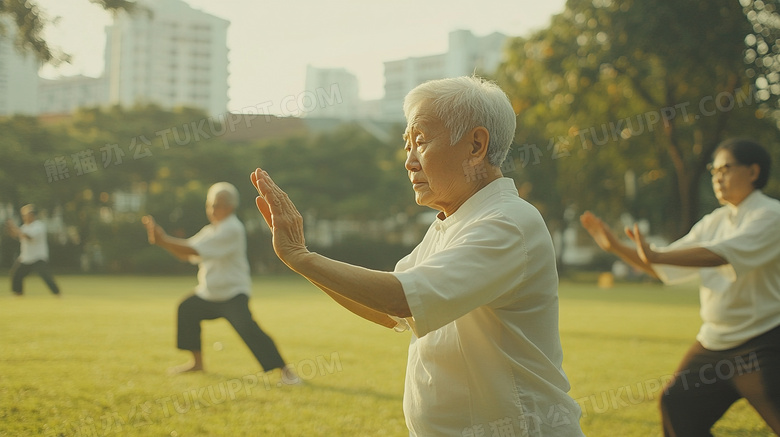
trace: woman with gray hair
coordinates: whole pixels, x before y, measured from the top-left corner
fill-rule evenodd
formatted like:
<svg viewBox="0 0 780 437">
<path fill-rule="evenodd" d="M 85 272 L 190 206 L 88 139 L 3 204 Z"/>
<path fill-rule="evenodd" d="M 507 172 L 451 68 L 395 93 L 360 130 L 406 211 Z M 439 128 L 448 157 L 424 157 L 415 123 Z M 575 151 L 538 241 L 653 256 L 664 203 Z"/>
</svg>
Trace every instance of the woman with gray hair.
<svg viewBox="0 0 780 437">
<path fill-rule="evenodd" d="M 579 426 L 580 408 L 567 394 L 570 385 L 562 367 L 562 352 L 558 328 L 557 274 L 552 240 L 538 210 L 519 197 L 513 180 L 502 176 L 500 168 L 515 133 L 515 115 L 507 96 L 495 84 L 472 76 L 426 82 L 408 93 L 403 107 L 408 123 L 403 138 L 407 156 L 405 167 L 418 204 L 440 211 L 420 244 L 390 272 L 372 270 L 329 259 L 306 249 L 301 216 L 289 198 L 261 168 L 251 174 L 251 180 L 258 192 L 257 206 L 273 233 L 273 248 L 280 259 L 346 308 L 368 320 L 398 331 L 411 330 L 404 398 L 406 422 L 411 436 L 521 435 L 574 437 L 583 435 Z"/>
</svg>

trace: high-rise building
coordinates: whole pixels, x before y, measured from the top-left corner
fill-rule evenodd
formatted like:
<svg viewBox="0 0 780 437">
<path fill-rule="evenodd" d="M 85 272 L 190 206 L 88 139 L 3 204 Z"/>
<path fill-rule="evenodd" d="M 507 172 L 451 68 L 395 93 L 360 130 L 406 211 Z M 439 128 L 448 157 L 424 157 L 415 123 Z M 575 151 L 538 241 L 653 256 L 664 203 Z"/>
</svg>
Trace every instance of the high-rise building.
<svg viewBox="0 0 780 437">
<path fill-rule="evenodd" d="M 86 107 L 104 106 L 108 103 L 105 77 L 94 78 L 80 75 L 56 79 L 39 79 L 38 86 L 38 114 L 65 114 L 74 112 L 76 109 Z"/>
<path fill-rule="evenodd" d="M 0 35 L 0 116 L 7 116 L 16 114 L 31 115 L 37 114 L 38 95 L 38 71 L 40 63 L 32 53 L 20 53 L 14 46 L 13 38 L 16 33 L 16 26 L 14 22 L 6 17 L 0 17 L 1 24 L 5 29 L 5 35 Z"/>
<path fill-rule="evenodd" d="M 226 112 L 228 100 L 228 52 L 226 40 L 229 21 L 208 14 L 192 8 L 182 0 L 141 0 L 137 11 L 131 14 L 124 12 L 117 13 L 114 24 L 106 28 L 105 71 L 108 89 L 108 103 L 126 106 L 153 103 L 165 108 L 181 106 L 199 107 L 214 115 Z"/>
<path fill-rule="evenodd" d="M 343 68 L 318 68 L 308 65 L 306 75 L 306 91 L 297 98 L 294 106 L 300 111 L 302 115 L 322 118 L 353 119 L 359 117 L 360 101 L 357 77 Z M 290 110 L 289 105 L 283 110 Z"/>
<path fill-rule="evenodd" d="M 476 74 L 493 74 L 501 62 L 503 49 L 508 37 L 500 33 L 495 32 L 483 37 L 478 37 L 468 30 L 457 30 L 449 33 L 448 51 L 445 53 L 385 62 L 385 95 L 383 99 L 383 118 L 387 120 L 403 121 L 402 103 L 405 95 L 419 84 L 429 80 Z"/>
</svg>

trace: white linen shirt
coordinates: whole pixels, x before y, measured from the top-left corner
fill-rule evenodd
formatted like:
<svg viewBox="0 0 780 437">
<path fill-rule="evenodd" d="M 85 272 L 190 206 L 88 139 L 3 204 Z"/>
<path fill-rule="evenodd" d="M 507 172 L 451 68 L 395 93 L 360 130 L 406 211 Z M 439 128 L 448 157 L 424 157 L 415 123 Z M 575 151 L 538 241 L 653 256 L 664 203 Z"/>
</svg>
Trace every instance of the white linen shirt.
<svg viewBox="0 0 780 437">
<path fill-rule="evenodd" d="M 567 394 L 570 386 L 562 367 L 562 350 L 559 337 L 556 260 L 550 235 L 538 211 L 519 197 L 512 179 L 500 178 L 470 197 L 452 216 L 435 220 L 419 245 L 396 265 L 394 273 L 401 283 L 413 317 L 403 320 L 414 330 L 409 349 L 404 398 L 404 413 L 411 436 L 479 436 L 486 435 L 549 436 L 583 436 L 579 426 L 580 408 Z"/>
<path fill-rule="evenodd" d="M 736 207 L 728 205 L 719 208 L 701 219 L 687 235 L 659 251 L 704 247 L 727 260 L 728 264 L 718 267 L 700 268 L 653 265 L 653 269 L 664 283 L 672 284 L 687 281 L 700 275 L 700 313 L 703 323 L 696 339 L 706 348 L 712 350 L 723 350 L 735 347 L 780 325 L 780 202 L 765 195 L 759 190 L 755 190 Z"/>
<path fill-rule="evenodd" d="M 244 226 L 235 215 L 231 215 L 220 222 L 207 225 L 196 234 L 187 240 L 190 246 L 197 251 L 199 255 L 190 257 L 190 262 L 198 264 L 198 284 L 195 290 L 195 294 L 207 301 L 224 301 L 232 298 L 239 294 L 245 294 L 250 295 L 251 285 L 250 271 L 246 253 L 246 235 Z"/>
<path fill-rule="evenodd" d="M 48 247 L 46 226 L 42 221 L 37 219 L 28 224 L 24 224 L 18 229 L 28 238 L 20 238 L 20 249 L 19 262 L 23 264 L 31 264 L 40 261 L 48 261 L 49 257 L 49 251 Z"/>
</svg>

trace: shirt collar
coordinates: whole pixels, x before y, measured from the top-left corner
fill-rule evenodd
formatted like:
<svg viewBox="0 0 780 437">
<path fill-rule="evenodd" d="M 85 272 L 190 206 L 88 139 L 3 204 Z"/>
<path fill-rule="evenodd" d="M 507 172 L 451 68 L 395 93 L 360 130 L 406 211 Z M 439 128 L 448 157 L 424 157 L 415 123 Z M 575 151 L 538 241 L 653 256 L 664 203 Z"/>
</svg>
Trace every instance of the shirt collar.
<svg viewBox="0 0 780 437">
<path fill-rule="evenodd" d="M 763 194 L 760 189 L 755 189 L 737 206 L 727 204 L 729 212 L 729 220 L 734 223 L 741 221 L 745 214 L 749 211 L 754 208 L 755 205 L 759 203 Z"/>
<path fill-rule="evenodd" d="M 484 201 L 493 196 L 506 191 L 510 192 L 517 197 L 518 193 L 513 179 L 504 177 L 495 180 L 484 187 L 470 197 L 451 215 L 442 219 L 444 215 L 442 211 L 437 215 L 434 224 L 437 230 L 444 230 L 462 220 L 478 210 Z"/>
<path fill-rule="evenodd" d="M 234 212 L 229 215 L 222 220 L 215 223 L 211 223 L 212 226 L 217 227 L 222 224 L 228 221 L 232 220 L 236 217 Z"/>
</svg>

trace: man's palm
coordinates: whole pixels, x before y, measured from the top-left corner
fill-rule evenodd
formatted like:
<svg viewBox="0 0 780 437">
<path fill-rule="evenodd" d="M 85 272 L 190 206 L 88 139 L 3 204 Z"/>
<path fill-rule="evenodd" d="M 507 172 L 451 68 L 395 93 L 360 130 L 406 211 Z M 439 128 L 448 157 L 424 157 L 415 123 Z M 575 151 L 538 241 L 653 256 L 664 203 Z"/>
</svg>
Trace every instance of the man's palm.
<svg viewBox="0 0 780 437">
<path fill-rule="evenodd" d="M 583 226 L 602 250 L 609 251 L 612 249 L 612 243 L 614 236 L 607 226 L 597 217 L 588 211 L 579 218 Z"/>
</svg>

